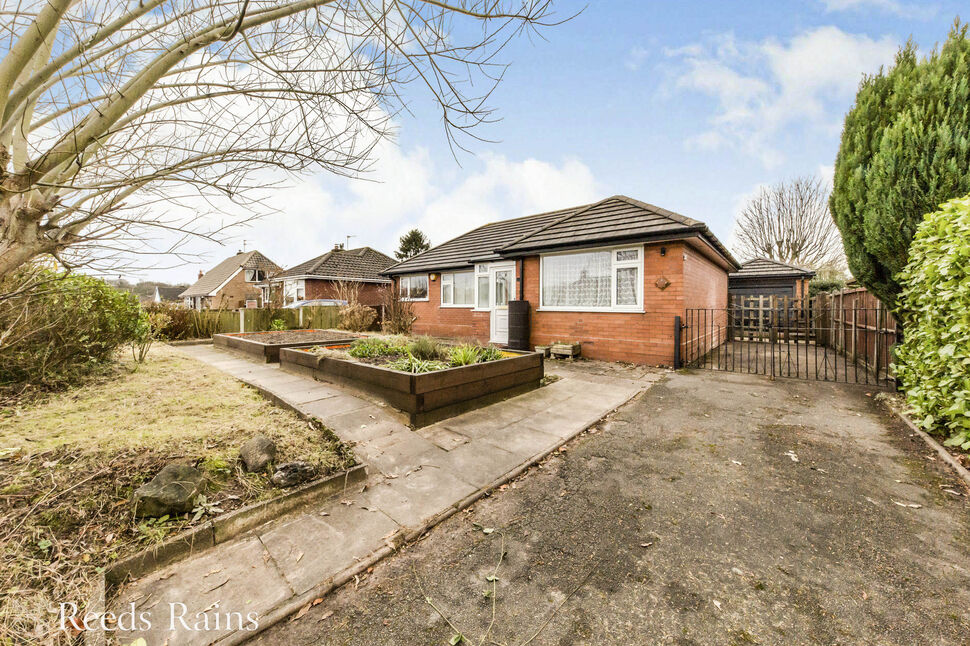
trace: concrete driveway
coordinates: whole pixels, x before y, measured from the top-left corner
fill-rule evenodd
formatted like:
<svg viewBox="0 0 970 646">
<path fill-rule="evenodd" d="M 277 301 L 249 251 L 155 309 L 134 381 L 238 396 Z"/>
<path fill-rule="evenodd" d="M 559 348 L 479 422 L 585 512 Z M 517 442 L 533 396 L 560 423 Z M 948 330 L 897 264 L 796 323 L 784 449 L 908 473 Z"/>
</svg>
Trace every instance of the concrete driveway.
<svg viewBox="0 0 970 646">
<path fill-rule="evenodd" d="M 966 488 L 904 427 L 884 415 L 864 389 L 796 381 L 769 382 L 760 377 L 699 372 L 673 375 L 619 410 L 600 430 L 582 436 L 504 489 L 436 527 L 423 539 L 325 599 L 299 618 L 278 625 L 255 639 L 257 644 L 445 644 L 460 630 L 469 644 L 965 644 L 970 634 L 970 527 Z"/>
</svg>

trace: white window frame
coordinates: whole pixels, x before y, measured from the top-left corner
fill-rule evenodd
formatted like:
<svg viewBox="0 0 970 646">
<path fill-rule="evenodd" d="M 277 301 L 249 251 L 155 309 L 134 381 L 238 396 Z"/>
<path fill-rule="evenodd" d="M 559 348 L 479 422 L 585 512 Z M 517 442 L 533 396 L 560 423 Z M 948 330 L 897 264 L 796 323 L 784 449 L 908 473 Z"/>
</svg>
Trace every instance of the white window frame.
<svg viewBox="0 0 970 646">
<path fill-rule="evenodd" d="M 401 293 L 401 288 L 404 281 L 408 279 L 408 293 L 410 293 L 410 279 L 412 278 L 423 277 L 427 283 L 426 296 L 422 298 L 400 297 L 402 301 L 413 302 L 425 302 L 429 301 L 430 293 L 430 278 L 428 274 L 411 274 L 409 275 L 405 275 L 399 276 L 397 289 L 399 294 Z"/>
<path fill-rule="evenodd" d="M 474 309 L 477 303 L 477 274 L 473 271 L 454 271 L 440 274 L 440 304 L 442 308 L 451 308 Z M 473 302 L 469 304 L 454 304 L 455 293 L 454 288 L 454 277 L 459 274 L 466 274 L 471 275 L 473 284 Z M 445 289 L 446 285 L 451 286 L 452 303 L 445 303 Z"/>
<path fill-rule="evenodd" d="M 244 269 L 244 281 L 250 283 L 256 283 L 264 281 L 266 277 L 265 271 L 260 269 Z M 254 272 L 252 280 L 249 277 L 249 272 Z M 259 274 L 262 273 L 262 276 Z"/>
<path fill-rule="evenodd" d="M 290 279 L 283 281 L 283 298 L 284 304 L 288 304 L 299 301 L 304 300 L 306 296 L 305 289 L 305 279 Z"/>
<path fill-rule="evenodd" d="M 491 312 L 491 290 L 489 270 L 490 263 L 476 263 L 474 271 L 475 291 L 474 289 L 475 300 L 473 306 L 473 311 L 487 312 Z M 480 299 L 479 290 L 479 279 L 481 276 L 489 280 L 489 297 L 488 306 L 483 308 L 479 306 Z"/>
<path fill-rule="evenodd" d="M 539 287 L 539 306 L 536 311 L 590 312 L 644 313 L 643 300 L 644 266 L 644 244 L 629 246 L 584 248 L 561 252 L 542 254 L 540 258 Z M 572 255 L 605 251 L 611 251 L 610 307 L 548 306 L 543 305 L 543 282 L 545 259 L 551 256 Z M 633 305 L 616 305 L 617 269 L 633 267 L 638 268 L 638 278 L 636 283 L 637 293 L 637 302 Z M 617 261 L 618 251 L 638 250 L 637 259 L 631 260 Z"/>
</svg>

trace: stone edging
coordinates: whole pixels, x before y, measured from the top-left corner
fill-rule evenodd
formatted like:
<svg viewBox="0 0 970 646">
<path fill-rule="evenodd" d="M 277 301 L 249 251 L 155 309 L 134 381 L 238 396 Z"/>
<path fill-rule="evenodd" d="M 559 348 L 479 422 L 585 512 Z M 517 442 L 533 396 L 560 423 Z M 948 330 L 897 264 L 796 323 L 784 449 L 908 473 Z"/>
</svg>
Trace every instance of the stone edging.
<svg viewBox="0 0 970 646">
<path fill-rule="evenodd" d="M 164 343 L 171 346 L 188 346 L 212 344 L 214 343 L 211 337 L 210 338 L 179 340 L 165 341 Z"/>
<path fill-rule="evenodd" d="M 275 498 L 250 504 L 215 518 L 171 538 L 154 547 L 139 552 L 108 566 L 98 578 L 88 605 L 92 612 L 106 612 L 108 591 L 112 589 L 130 577 L 139 578 L 177 561 L 233 539 L 271 520 L 319 499 L 328 498 L 344 490 L 350 485 L 365 482 L 367 475 L 365 465 L 361 464 L 343 472 L 306 484 Z M 106 643 L 105 634 L 100 631 L 85 632 L 84 643 L 99 645 Z"/>
<path fill-rule="evenodd" d="M 943 459 L 965 482 L 968 487 L 970 487 L 970 472 L 957 461 L 950 452 L 931 436 L 921 429 L 916 426 L 908 416 L 899 409 L 893 408 L 893 412 L 906 424 L 908 428 L 917 434 L 932 448 L 940 455 Z"/>
<path fill-rule="evenodd" d="M 385 545 L 360 559 L 354 564 L 306 592 L 292 599 L 260 618 L 258 629 L 252 632 L 238 631 L 225 636 L 214 643 L 219 646 L 235 646 L 242 644 L 296 612 L 317 598 L 322 597 L 341 586 L 380 561 L 396 552 L 407 543 L 415 540 L 432 528 L 458 512 L 467 508 L 502 485 L 511 481 L 576 437 L 586 431 L 623 406 L 646 389 L 640 389 L 601 416 L 535 455 L 490 483 L 433 516 L 418 527 L 400 529 L 385 540 Z"/>
</svg>

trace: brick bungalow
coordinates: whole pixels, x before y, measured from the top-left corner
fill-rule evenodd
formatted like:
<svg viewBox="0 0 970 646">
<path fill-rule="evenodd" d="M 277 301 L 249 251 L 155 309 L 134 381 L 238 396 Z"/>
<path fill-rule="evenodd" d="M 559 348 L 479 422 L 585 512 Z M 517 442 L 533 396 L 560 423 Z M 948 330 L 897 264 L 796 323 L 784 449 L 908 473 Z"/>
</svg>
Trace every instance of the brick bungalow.
<svg viewBox="0 0 970 646">
<path fill-rule="evenodd" d="M 284 305 L 301 300 L 338 298 L 337 288 L 339 281 L 359 283 L 359 300 L 362 305 L 377 306 L 381 303 L 381 289 L 392 282 L 380 273 L 395 263 L 394 259 L 369 247 L 345 250 L 342 244 L 337 244 L 332 250 L 277 274 L 261 286 L 267 299 L 270 290 L 282 289 Z"/>
<path fill-rule="evenodd" d="M 613 196 L 592 204 L 487 224 L 395 265 L 383 272 L 394 279 L 402 297 L 412 302 L 416 318 L 414 333 L 463 338 L 498 344 L 508 343 L 508 300 L 529 301 L 530 345 L 544 345 L 559 341 L 581 341 L 583 357 L 671 366 L 674 358 L 674 318 L 689 308 L 726 308 L 728 291 L 728 274 L 739 266 L 726 248 L 703 223 L 625 196 Z"/>
<path fill-rule="evenodd" d="M 223 261 L 207 272 L 200 271 L 198 281 L 178 295 L 186 307 L 193 309 L 258 307 L 262 305 L 261 293 L 256 285 L 282 269 L 258 251 L 254 250 L 247 252 L 241 252 Z"/>
</svg>

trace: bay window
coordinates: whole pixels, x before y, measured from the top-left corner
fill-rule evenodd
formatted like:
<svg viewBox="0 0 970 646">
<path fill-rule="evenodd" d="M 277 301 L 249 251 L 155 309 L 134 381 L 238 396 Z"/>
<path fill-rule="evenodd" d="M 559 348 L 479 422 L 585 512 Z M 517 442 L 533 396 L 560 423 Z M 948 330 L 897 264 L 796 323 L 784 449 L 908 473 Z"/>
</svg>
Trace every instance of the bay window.
<svg viewBox="0 0 970 646">
<path fill-rule="evenodd" d="M 543 256 L 541 260 L 541 307 L 547 309 L 605 311 L 642 311 L 642 247 L 601 249 Z"/>
<path fill-rule="evenodd" d="M 441 275 L 441 305 L 456 307 L 473 307 L 475 303 L 475 287 L 474 272 L 467 272 L 445 273 Z"/>
<path fill-rule="evenodd" d="M 424 274 L 422 275 L 401 276 L 399 279 L 399 295 L 402 300 L 415 301 L 424 301 L 428 300 L 428 275 Z"/>
</svg>

